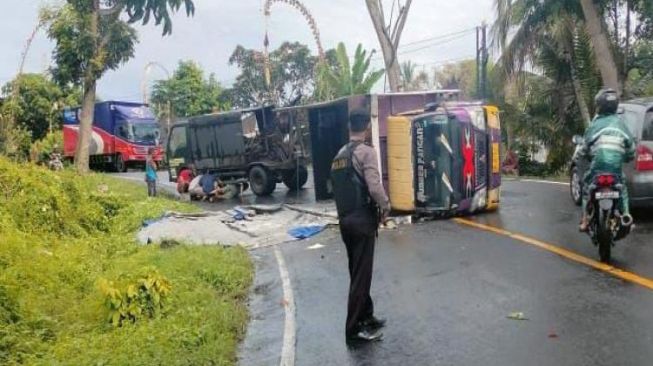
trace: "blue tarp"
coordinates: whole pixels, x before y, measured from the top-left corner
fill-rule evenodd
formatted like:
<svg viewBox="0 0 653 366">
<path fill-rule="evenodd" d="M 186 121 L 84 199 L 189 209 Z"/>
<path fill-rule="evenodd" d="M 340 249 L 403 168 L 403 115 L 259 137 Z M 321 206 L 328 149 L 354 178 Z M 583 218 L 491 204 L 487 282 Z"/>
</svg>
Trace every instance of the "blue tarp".
<svg viewBox="0 0 653 366">
<path fill-rule="evenodd" d="M 327 225 L 309 225 L 307 226 L 302 226 L 293 228 L 288 230 L 288 234 L 298 239 L 303 239 L 311 237 L 319 233 L 325 229 Z"/>
</svg>

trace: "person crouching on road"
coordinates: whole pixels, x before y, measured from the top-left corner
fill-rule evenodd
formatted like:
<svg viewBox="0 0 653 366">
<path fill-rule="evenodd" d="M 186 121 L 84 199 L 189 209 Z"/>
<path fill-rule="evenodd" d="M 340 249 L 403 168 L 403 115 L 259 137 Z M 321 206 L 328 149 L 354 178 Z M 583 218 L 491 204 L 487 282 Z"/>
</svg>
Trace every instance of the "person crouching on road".
<svg viewBox="0 0 653 366">
<path fill-rule="evenodd" d="M 202 181 L 203 175 L 199 175 L 195 176 L 190 182 L 188 187 L 188 191 L 191 200 L 199 200 L 203 198 L 204 194 L 202 186 L 200 184 L 201 179 Z"/>
<path fill-rule="evenodd" d="M 196 175 L 196 171 L 194 165 L 190 165 L 189 169 L 182 169 L 177 179 L 177 191 L 180 195 L 189 192 L 190 183 Z"/>
<path fill-rule="evenodd" d="M 331 177 L 338 215 L 341 235 L 347 250 L 350 281 L 346 327 L 346 339 L 348 344 L 361 341 L 366 342 L 382 339 L 380 330 L 385 324 L 385 320 L 376 318 L 370 292 L 373 268 L 375 242 L 377 235 L 379 222 L 385 218 L 390 210 L 390 203 L 381 182 L 376 151 L 365 143 L 369 132 L 370 116 L 366 110 L 353 110 L 350 115 L 349 128 L 350 142 L 341 148 L 332 163 Z"/>
<path fill-rule="evenodd" d="M 223 198 L 225 193 L 225 184 L 218 179 L 212 174 L 204 174 L 200 180 L 199 184 L 202 188 L 203 197 L 201 198 L 204 200 L 208 200 L 209 202 L 213 202 L 218 199 Z"/>
<path fill-rule="evenodd" d="M 148 197 L 155 197 L 157 194 L 156 188 L 157 174 L 157 165 L 153 157 L 154 153 L 154 148 L 149 148 L 147 154 L 145 172 L 145 180 L 147 184 L 148 190 Z"/>
</svg>

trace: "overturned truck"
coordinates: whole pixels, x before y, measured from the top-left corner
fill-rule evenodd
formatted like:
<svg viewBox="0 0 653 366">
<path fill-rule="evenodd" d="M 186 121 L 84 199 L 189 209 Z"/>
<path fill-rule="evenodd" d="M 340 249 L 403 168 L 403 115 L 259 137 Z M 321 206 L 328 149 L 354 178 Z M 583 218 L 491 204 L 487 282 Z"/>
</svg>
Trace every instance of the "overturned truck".
<svg viewBox="0 0 653 366">
<path fill-rule="evenodd" d="M 501 178 L 500 171 L 500 150 L 501 134 L 498 108 L 492 106 L 470 103 L 446 103 L 428 107 L 424 110 L 391 117 L 388 122 L 387 151 L 390 199 L 394 210 L 429 215 L 445 216 L 473 213 L 486 210 L 495 210 L 499 207 Z"/>
<path fill-rule="evenodd" d="M 303 123 L 278 116 L 273 107 L 255 108 L 193 117 L 176 123 L 172 126 L 166 150 L 168 159 L 170 180 L 175 182 L 183 170 L 195 168 L 199 173 L 208 173 L 216 175 L 224 182 L 230 184 L 242 184 L 246 187 L 248 181 L 254 194 L 261 196 L 270 195 L 274 190 L 277 183 L 282 182 L 291 190 L 301 189 L 307 181 L 308 173 L 306 166 L 306 150 L 303 137 L 307 134 Z"/>
</svg>

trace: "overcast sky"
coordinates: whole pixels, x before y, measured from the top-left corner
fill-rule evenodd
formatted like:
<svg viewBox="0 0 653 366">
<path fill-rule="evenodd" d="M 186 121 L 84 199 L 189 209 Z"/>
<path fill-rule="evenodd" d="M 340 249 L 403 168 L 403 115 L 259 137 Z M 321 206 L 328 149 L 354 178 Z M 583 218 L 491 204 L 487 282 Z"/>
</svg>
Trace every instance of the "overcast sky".
<svg viewBox="0 0 653 366">
<path fill-rule="evenodd" d="M 228 59 L 235 46 L 240 44 L 248 48 L 262 48 L 265 24 L 262 12 L 262 0 L 195 0 L 196 12 L 194 17 L 188 19 L 184 13 L 175 14 L 173 21 L 173 35 L 161 38 L 161 28 L 136 25 L 140 39 L 134 58 L 118 70 L 106 74 L 98 85 L 99 98 L 138 101 L 142 99 L 140 89 L 144 66 L 151 61 L 159 62 L 172 72 L 179 60 L 195 59 L 206 71 L 214 73 L 225 86 L 232 84 L 238 69 L 228 66 Z M 473 29 L 484 21 L 491 23 L 494 18 L 493 0 L 414 0 L 402 38 L 400 61 L 411 60 L 427 70 L 449 61 L 475 57 L 475 35 Z M 303 0 L 316 19 L 324 47 L 331 48 L 341 41 L 345 42 L 351 54 L 359 42 L 367 49 L 380 49 L 364 0 Z M 12 11 L 0 13 L 0 83 L 4 84 L 16 74 L 24 44 L 37 21 L 37 12 L 44 0 L 13 0 Z M 285 41 L 298 41 L 309 45 L 311 49 L 316 50 L 309 28 L 299 12 L 285 4 L 273 4 L 269 27 L 271 48 Z M 36 36 L 26 62 L 26 72 L 42 72 L 49 68 L 52 44 L 42 31 Z M 163 71 L 153 70 L 151 78 L 165 78 Z M 376 58 L 374 65 L 378 68 L 382 67 L 382 60 Z M 435 38 L 430 41 L 414 44 L 410 43 Z M 389 13 L 391 1 L 386 0 Z"/>
</svg>

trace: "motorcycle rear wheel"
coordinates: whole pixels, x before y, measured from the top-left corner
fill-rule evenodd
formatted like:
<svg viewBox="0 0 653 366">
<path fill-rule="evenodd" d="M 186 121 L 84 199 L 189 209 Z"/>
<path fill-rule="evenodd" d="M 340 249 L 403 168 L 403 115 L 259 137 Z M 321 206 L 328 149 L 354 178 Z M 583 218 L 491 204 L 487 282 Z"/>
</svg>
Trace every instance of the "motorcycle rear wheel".
<svg viewBox="0 0 653 366">
<path fill-rule="evenodd" d="M 610 225 L 611 216 L 610 213 L 599 209 L 598 211 L 597 224 L 597 228 L 596 232 L 598 244 L 599 251 L 599 255 L 601 262 L 605 263 L 609 263 L 611 259 L 611 249 L 613 245 L 613 237 Z"/>
</svg>

